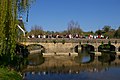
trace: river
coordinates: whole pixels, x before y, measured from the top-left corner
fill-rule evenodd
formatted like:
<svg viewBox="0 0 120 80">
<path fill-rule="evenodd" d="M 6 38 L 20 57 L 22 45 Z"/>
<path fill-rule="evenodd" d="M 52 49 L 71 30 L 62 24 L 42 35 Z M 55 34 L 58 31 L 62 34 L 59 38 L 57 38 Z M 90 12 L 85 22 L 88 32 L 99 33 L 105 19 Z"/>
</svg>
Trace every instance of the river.
<svg viewBox="0 0 120 80">
<path fill-rule="evenodd" d="M 37 54 L 28 55 L 30 56 L 28 58 L 29 62 L 29 66 L 28 64 L 27 68 L 23 69 L 23 75 L 25 80 L 120 80 L 120 57 L 115 55 L 116 54 L 106 53 L 102 53 L 102 55 L 100 56 L 96 56 L 92 53 L 81 53 L 77 55 L 79 56 L 63 55 L 57 55 L 57 52 L 55 55 L 44 57 L 39 53 Z"/>
</svg>

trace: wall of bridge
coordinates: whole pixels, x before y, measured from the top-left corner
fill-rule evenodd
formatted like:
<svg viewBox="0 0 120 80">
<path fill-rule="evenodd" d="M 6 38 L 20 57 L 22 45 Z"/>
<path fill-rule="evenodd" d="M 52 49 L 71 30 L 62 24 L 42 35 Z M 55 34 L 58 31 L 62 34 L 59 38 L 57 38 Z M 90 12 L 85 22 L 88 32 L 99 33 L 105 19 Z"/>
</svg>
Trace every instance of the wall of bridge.
<svg viewBox="0 0 120 80">
<path fill-rule="evenodd" d="M 79 43 L 63 43 L 65 44 L 61 43 L 47 43 L 33 42 L 21 42 L 21 44 L 23 44 L 27 46 L 27 45 L 36 44 L 42 45 L 45 49 L 45 53 L 75 53 L 75 50 L 74 50 L 77 45 L 80 45 Z M 102 44 L 100 43 L 81 43 L 82 46 L 84 44 L 88 44 L 94 46 L 95 51 L 97 52 L 98 51 L 98 47 Z M 117 52 L 120 45 L 120 43 L 114 44 L 116 43 L 110 43 L 116 47 L 116 50 Z"/>
<path fill-rule="evenodd" d="M 21 43 L 23 44 L 27 46 L 27 45 L 36 44 L 42 45 L 45 49 L 45 53 L 56 53 L 54 52 L 59 53 L 74 53 L 74 46 L 78 45 L 78 43 L 73 43 L 75 44 L 69 43 L 64 43 L 66 44 L 59 43 L 53 44 L 55 43 L 31 43 L 27 42 L 25 43 Z"/>
</svg>

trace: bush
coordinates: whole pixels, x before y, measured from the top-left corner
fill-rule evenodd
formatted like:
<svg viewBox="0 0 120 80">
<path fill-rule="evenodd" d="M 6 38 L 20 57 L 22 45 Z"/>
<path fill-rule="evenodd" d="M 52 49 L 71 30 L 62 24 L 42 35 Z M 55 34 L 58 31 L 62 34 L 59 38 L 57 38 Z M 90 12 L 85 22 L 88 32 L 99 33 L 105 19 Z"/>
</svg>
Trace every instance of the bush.
<svg viewBox="0 0 120 80">
<path fill-rule="evenodd" d="M 81 45 L 81 41 L 79 41 L 80 46 Z"/>
<path fill-rule="evenodd" d="M 117 40 L 115 40 L 115 44 L 117 44 Z"/>
<path fill-rule="evenodd" d="M 57 43 L 56 40 L 53 40 L 53 43 L 56 44 Z"/>
<path fill-rule="evenodd" d="M 65 44 L 65 40 L 62 40 L 62 44 Z"/>
<path fill-rule="evenodd" d="M 14 70 L 10 71 L 9 69 L 5 68 L 0 68 L 0 80 L 22 80 L 22 76 L 15 71 Z"/>
</svg>

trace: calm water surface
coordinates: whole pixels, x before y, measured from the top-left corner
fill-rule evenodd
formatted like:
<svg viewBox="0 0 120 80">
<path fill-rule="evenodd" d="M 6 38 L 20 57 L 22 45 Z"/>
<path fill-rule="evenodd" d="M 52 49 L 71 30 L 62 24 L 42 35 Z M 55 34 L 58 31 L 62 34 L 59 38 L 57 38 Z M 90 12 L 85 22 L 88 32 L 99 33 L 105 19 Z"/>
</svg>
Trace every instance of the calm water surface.
<svg viewBox="0 0 120 80">
<path fill-rule="evenodd" d="M 53 73 L 51 69 L 51 71 L 49 70 L 40 70 L 38 69 L 34 71 L 35 70 L 31 71 L 26 71 L 22 74 L 24 74 L 25 80 L 120 80 L 120 66 L 119 62 L 120 62 L 118 58 L 118 63 L 112 61 L 115 61 L 115 55 L 111 55 L 107 54 L 100 56 L 98 56 L 98 60 L 96 61 L 99 63 L 93 63 L 95 59 L 92 54 L 92 56 L 91 56 L 87 54 L 81 55 L 81 54 L 75 57 L 76 62 L 75 60 L 75 62 L 81 65 L 87 65 L 87 66 L 88 67 L 82 70 L 80 70 L 81 68 L 79 67 L 78 71 L 76 68 L 76 70 L 72 72 L 72 68 L 68 69 L 68 71 L 66 72 L 62 71 L 54 71 Z M 44 61 L 39 59 L 44 59 L 37 55 L 35 56 L 34 54 L 33 59 L 30 55 L 29 62 L 31 66 L 33 64 L 34 66 L 38 65 L 39 65 Z M 94 67 L 89 69 L 89 66 L 94 66 Z M 55 67 L 56 69 L 57 70 L 57 66 Z M 103 67 L 101 68 L 98 67 Z M 36 65 L 35 64 L 36 61 Z M 88 65 L 86 64 L 90 64 Z"/>
<path fill-rule="evenodd" d="M 37 72 L 36 73 L 28 72 L 26 74 L 26 80 L 120 80 L 120 68 L 119 68 L 111 67 L 113 68 L 108 68 L 108 70 L 104 70 L 99 72 L 81 72 L 74 74 L 76 73 L 72 74 L 68 73 L 62 74 L 64 73 L 60 74 L 54 73 Z"/>
</svg>

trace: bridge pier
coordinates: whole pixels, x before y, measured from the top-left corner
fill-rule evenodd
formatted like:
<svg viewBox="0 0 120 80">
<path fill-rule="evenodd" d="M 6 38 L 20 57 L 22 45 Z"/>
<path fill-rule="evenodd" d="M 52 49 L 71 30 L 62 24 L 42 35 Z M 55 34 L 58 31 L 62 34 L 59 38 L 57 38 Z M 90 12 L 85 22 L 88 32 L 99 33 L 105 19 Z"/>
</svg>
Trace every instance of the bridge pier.
<svg viewBox="0 0 120 80">
<path fill-rule="evenodd" d="M 92 45 L 92 48 L 94 45 L 94 51 L 97 52 L 98 52 L 98 48 L 101 44 L 102 40 L 106 45 L 108 41 L 109 40 L 104 39 L 106 40 L 102 39 L 98 40 L 100 39 L 91 39 L 90 38 L 89 43 L 87 43 L 88 39 L 82 40 L 84 39 L 76 40 L 74 38 L 74 40 L 70 42 L 71 41 L 67 40 L 66 41 L 64 44 L 60 42 L 53 43 L 53 41 L 51 42 L 44 42 L 45 40 L 45 38 L 42 42 L 38 41 L 40 42 L 33 41 L 19 42 L 22 44 L 27 46 L 30 45 L 34 44 L 43 46 L 45 50 L 46 53 L 55 53 L 53 52 L 60 53 L 74 53 L 75 51 L 75 47 L 78 46 L 78 50 L 80 51 L 81 49 L 81 45 L 87 44 Z M 114 42 L 113 44 L 114 40 L 111 40 L 112 43 L 110 43 L 116 47 L 115 49 L 117 53 L 119 50 L 120 45 L 120 41 L 118 41 L 116 45 Z M 81 41 L 81 44 L 78 42 Z M 39 40 L 41 40 L 40 38 Z M 48 41 L 50 41 L 49 39 Z"/>
<path fill-rule="evenodd" d="M 119 49 L 119 47 L 116 47 L 115 50 L 117 53 Z"/>
<path fill-rule="evenodd" d="M 79 53 L 82 49 L 81 45 L 78 45 L 78 51 Z"/>
<path fill-rule="evenodd" d="M 95 48 L 95 52 L 98 52 L 98 48 Z"/>
</svg>

